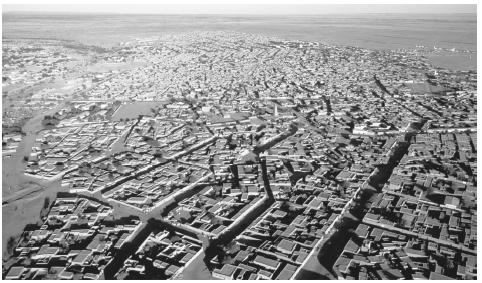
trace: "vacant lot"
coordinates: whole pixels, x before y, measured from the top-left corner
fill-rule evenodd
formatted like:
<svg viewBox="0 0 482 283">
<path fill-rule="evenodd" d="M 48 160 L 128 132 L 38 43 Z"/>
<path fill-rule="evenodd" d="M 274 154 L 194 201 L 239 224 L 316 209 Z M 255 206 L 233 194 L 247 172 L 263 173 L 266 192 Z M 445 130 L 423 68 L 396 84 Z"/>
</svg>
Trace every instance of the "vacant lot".
<svg viewBox="0 0 482 283">
<path fill-rule="evenodd" d="M 412 93 L 422 95 L 428 93 L 439 93 L 447 90 L 445 88 L 441 86 L 435 86 L 425 82 L 423 83 L 417 83 L 405 84 L 412 89 Z"/>
<path fill-rule="evenodd" d="M 136 119 L 140 115 L 145 115 L 149 116 L 153 114 L 151 109 L 155 109 L 156 107 L 164 104 L 164 102 L 152 102 L 146 101 L 148 102 L 136 102 L 128 103 L 121 105 L 119 109 L 115 113 L 112 117 L 113 121 L 120 121 L 120 119 Z"/>
</svg>

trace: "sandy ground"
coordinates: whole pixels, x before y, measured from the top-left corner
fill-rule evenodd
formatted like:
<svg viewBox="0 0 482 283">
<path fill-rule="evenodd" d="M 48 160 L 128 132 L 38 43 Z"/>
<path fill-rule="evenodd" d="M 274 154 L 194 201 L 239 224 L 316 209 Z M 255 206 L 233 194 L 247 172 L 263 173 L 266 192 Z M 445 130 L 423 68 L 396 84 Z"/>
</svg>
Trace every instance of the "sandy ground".
<svg viewBox="0 0 482 283">
<path fill-rule="evenodd" d="M 452 70 L 477 70 L 477 54 L 452 54 L 446 53 L 448 54 L 443 54 L 437 55 L 439 54 L 428 55 L 427 57 L 434 66 L 439 67 L 446 68 Z"/>
</svg>

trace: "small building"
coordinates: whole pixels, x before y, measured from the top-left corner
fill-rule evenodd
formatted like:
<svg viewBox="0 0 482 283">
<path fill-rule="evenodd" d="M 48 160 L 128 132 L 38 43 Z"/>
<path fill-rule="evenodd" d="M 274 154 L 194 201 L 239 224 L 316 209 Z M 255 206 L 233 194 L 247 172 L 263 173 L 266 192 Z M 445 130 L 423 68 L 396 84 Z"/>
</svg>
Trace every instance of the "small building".
<svg viewBox="0 0 482 283">
<path fill-rule="evenodd" d="M 276 248 L 281 252 L 286 254 L 291 255 L 294 251 L 296 247 L 296 243 L 293 242 L 293 241 L 285 239 L 282 239 L 278 244 Z"/>
<path fill-rule="evenodd" d="M 236 267 L 230 264 L 226 264 L 220 269 L 214 269 L 213 273 L 213 277 L 224 280 L 234 280 L 234 274 L 236 270 Z"/>
<path fill-rule="evenodd" d="M 23 275 L 27 270 L 27 269 L 21 266 L 13 266 L 15 267 L 11 267 L 5 278 L 7 280 L 17 280 L 21 279 Z"/>
<path fill-rule="evenodd" d="M 279 266 L 280 264 L 281 263 L 275 260 L 271 259 L 270 259 L 260 255 L 257 255 L 253 262 L 255 264 L 267 269 L 275 271 Z"/>
</svg>

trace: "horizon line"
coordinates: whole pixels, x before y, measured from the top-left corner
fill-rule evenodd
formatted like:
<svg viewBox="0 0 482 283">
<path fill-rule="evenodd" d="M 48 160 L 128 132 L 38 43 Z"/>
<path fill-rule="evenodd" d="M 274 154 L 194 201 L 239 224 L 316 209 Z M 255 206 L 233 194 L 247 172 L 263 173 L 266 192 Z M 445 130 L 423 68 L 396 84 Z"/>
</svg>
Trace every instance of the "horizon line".
<svg viewBox="0 0 482 283">
<path fill-rule="evenodd" d="M 378 15 L 382 14 L 419 15 L 436 15 L 469 14 L 477 15 L 477 11 L 473 12 L 400 12 L 392 12 L 388 11 L 384 12 L 368 12 L 344 13 L 340 12 L 332 13 L 333 12 L 325 13 L 277 13 L 272 14 L 264 13 L 250 13 L 246 12 L 242 13 L 234 13 L 210 12 L 212 13 L 196 12 L 175 13 L 165 12 L 109 12 L 101 11 L 97 12 L 93 11 L 57 11 L 15 10 L 8 11 L 2 11 L 2 14 L 96 14 L 103 15 L 107 14 L 112 15 L 248 15 L 271 16 L 296 15 L 297 16 L 322 15 L 364 15 L 371 14 Z"/>
<path fill-rule="evenodd" d="M 257 5 L 251 4 L 235 4 L 231 5 L 223 4 L 194 4 L 188 5 L 176 4 L 144 5 L 140 4 L 108 5 L 101 4 L 97 5 L 67 5 L 2 5 L 2 12 L 11 14 L 25 13 L 78 14 L 138 14 L 161 15 L 175 14 L 184 15 L 188 14 L 195 15 L 312 15 L 341 14 L 345 15 L 368 14 L 378 15 L 383 14 L 438 14 L 442 15 L 449 14 L 477 14 L 477 5 L 471 4 L 261 4 Z"/>
</svg>

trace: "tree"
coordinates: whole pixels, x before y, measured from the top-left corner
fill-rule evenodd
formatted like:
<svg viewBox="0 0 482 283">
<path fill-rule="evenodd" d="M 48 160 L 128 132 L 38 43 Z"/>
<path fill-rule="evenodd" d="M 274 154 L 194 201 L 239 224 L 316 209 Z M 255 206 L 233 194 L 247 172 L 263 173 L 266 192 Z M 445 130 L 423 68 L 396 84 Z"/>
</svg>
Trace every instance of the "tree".
<svg viewBox="0 0 482 283">
<path fill-rule="evenodd" d="M 49 197 L 46 197 L 44 200 L 44 204 L 43 208 L 45 209 L 49 207 L 50 201 Z"/>
<path fill-rule="evenodd" d="M 7 251 L 9 254 L 13 254 L 14 249 L 15 247 L 16 241 L 14 237 L 12 236 L 10 236 L 7 242 Z"/>
<path fill-rule="evenodd" d="M 50 201 L 49 197 L 47 197 L 44 199 L 44 203 L 42 208 L 40 212 L 40 218 L 43 219 L 46 215 L 47 217 L 48 212 L 48 208 L 49 208 Z"/>
</svg>

